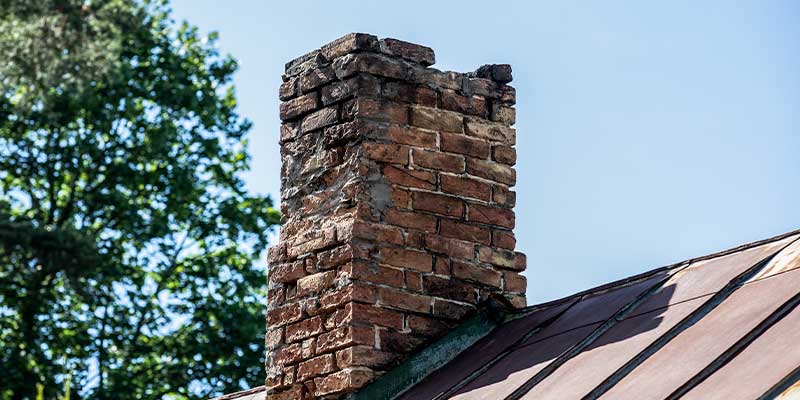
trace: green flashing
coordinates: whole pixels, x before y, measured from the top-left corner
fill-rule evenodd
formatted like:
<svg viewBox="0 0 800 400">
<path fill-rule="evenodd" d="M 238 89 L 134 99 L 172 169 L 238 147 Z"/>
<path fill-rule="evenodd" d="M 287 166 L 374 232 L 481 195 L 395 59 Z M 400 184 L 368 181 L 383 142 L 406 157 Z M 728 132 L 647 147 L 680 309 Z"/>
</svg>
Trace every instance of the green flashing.
<svg viewBox="0 0 800 400">
<path fill-rule="evenodd" d="M 454 358 L 500 325 L 507 321 L 509 316 L 503 311 L 491 306 L 481 310 L 475 315 L 467 320 L 441 339 L 428 346 L 372 383 L 347 397 L 348 400 L 391 400 L 406 390 L 419 382 L 431 373 Z"/>
</svg>

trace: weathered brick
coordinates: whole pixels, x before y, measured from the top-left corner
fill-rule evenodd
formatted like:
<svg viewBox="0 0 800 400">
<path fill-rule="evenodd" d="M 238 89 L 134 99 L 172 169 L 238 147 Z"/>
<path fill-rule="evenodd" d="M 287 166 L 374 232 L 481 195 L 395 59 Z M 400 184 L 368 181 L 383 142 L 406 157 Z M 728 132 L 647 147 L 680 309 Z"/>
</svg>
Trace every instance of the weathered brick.
<svg viewBox="0 0 800 400">
<path fill-rule="evenodd" d="M 516 108 L 506 106 L 502 104 L 496 103 L 492 107 L 490 119 L 493 121 L 502 123 L 509 126 L 515 124 L 516 120 Z"/>
<path fill-rule="evenodd" d="M 515 144 L 516 136 L 515 129 L 499 123 L 490 122 L 482 119 L 472 118 L 468 117 L 465 122 L 465 132 L 469 135 L 489 140 L 503 143 L 509 145 Z"/>
<path fill-rule="evenodd" d="M 469 241 L 484 244 L 490 244 L 491 240 L 491 234 L 489 229 L 479 226 L 467 224 L 451 220 L 442 219 L 441 223 L 440 234 L 447 237 Z"/>
<path fill-rule="evenodd" d="M 268 399 L 271 400 L 291 400 L 304 399 L 307 392 L 305 388 L 301 385 L 295 385 L 291 387 L 291 388 L 279 391 L 270 391 Z"/>
<path fill-rule="evenodd" d="M 424 66 L 434 65 L 435 61 L 434 51 L 428 47 L 399 40 L 395 39 L 387 38 L 380 40 L 380 51 L 386 54 L 398 56 L 404 59 L 418 63 Z"/>
<path fill-rule="evenodd" d="M 353 346 L 336 352 L 336 363 L 339 368 L 344 368 L 360 366 L 366 366 L 376 368 L 383 368 L 393 363 L 397 357 L 391 353 L 385 352 L 366 346 Z"/>
<path fill-rule="evenodd" d="M 280 328 L 272 328 L 268 329 L 265 338 L 265 345 L 268 350 L 277 349 L 283 342 L 283 333 L 284 331 L 282 327 Z"/>
<path fill-rule="evenodd" d="M 452 263 L 453 275 L 458 278 L 479 283 L 485 285 L 501 288 L 502 286 L 500 272 L 492 269 L 482 267 L 477 265 L 454 261 Z"/>
<path fill-rule="evenodd" d="M 321 98 L 322 102 L 325 106 L 356 96 L 378 96 L 380 93 L 380 84 L 377 78 L 367 75 L 358 75 L 342 81 L 334 82 L 321 88 Z"/>
<path fill-rule="evenodd" d="M 443 320 L 439 318 L 433 318 L 416 315 L 409 315 L 409 328 L 413 334 L 430 338 L 440 337 L 452 330 L 456 324 L 451 321 Z"/>
<path fill-rule="evenodd" d="M 317 111 L 303 118 L 300 127 L 301 132 L 305 133 L 335 124 L 338 120 L 338 112 L 336 107 L 329 107 Z"/>
<path fill-rule="evenodd" d="M 408 354 L 419 348 L 424 342 L 424 338 L 413 336 L 405 332 L 400 332 L 389 330 L 380 330 L 380 345 L 382 350 L 397 354 Z"/>
<path fill-rule="evenodd" d="M 305 269 L 303 260 L 289 263 L 273 266 L 268 269 L 269 277 L 270 282 L 282 283 L 291 282 L 303 277 L 307 274 Z"/>
<path fill-rule="evenodd" d="M 455 197 L 426 192 L 414 192 L 412 195 L 412 206 L 415 210 L 426 211 L 459 218 L 464 215 L 464 202 Z"/>
<path fill-rule="evenodd" d="M 335 329 L 331 331 L 323 333 L 318 336 L 316 346 L 316 354 L 322 354 L 350 346 L 355 345 L 364 345 L 373 346 L 375 342 L 375 335 L 373 329 L 369 328 L 349 326 Z"/>
<path fill-rule="evenodd" d="M 514 269 L 518 271 L 522 271 L 525 270 L 526 266 L 526 256 L 525 254 L 520 252 L 516 252 L 515 260 L 514 265 Z"/>
<path fill-rule="evenodd" d="M 465 171 L 465 161 L 463 156 L 449 154 L 433 151 L 414 149 L 412 151 L 413 161 L 414 165 L 426 168 L 455 173 L 461 173 Z"/>
<path fill-rule="evenodd" d="M 301 92 L 305 93 L 315 89 L 336 79 L 336 77 L 332 69 L 328 66 L 325 66 L 307 71 L 300 76 L 299 84 Z"/>
<path fill-rule="evenodd" d="M 478 68 L 475 73 L 477 77 L 489 79 L 501 83 L 507 83 L 512 81 L 512 70 L 510 64 L 486 64 Z"/>
<path fill-rule="evenodd" d="M 267 326 L 276 327 L 297 321 L 302 317 L 302 311 L 300 306 L 297 302 L 292 304 L 286 305 L 281 307 L 272 309 L 267 311 Z"/>
<path fill-rule="evenodd" d="M 441 174 L 441 190 L 449 194 L 458 195 L 485 201 L 489 201 L 492 193 L 492 187 L 489 183 L 472 178 L 460 176 L 456 176 Z"/>
<path fill-rule="evenodd" d="M 318 253 L 316 259 L 318 268 L 323 270 L 332 268 L 345 263 L 353 258 L 353 250 L 351 244 L 347 244 L 340 246 Z"/>
<path fill-rule="evenodd" d="M 433 313 L 435 316 L 454 320 L 460 320 L 475 310 L 475 307 L 466 304 L 435 298 L 433 305 Z"/>
<path fill-rule="evenodd" d="M 311 378 L 331 373 L 336 370 L 335 358 L 333 354 L 325 354 L 300 363 L 297 368 L 297 380 L 301 382 Z"/>
<path fill-rule="evenodd" d="M 289 78 L 287 81 L 282 83 L 279 88 L 279 99 L 283 101 L 289 100 L 297 95 L 298 85 L 299 79 L 295 78 Z"/>
<path fill-rule="evenodd" d="M 321 333 L 323 329 L 323 319 L 319 316 L 303 320 L 286 326 L 286 342 L 291 343 L 296 342 Z"/>
<path fill-rule="evenodd" d="M 486 118 L 489 116 L 489 112 L 486 101 L 484 98 L 476 96 L 465 96 L 460 94 L 453 90 L 444 89 L 440 93 L 441 105 L 443 109 L 454 111 L 464 114 L 478 116 L 482 118 Z"/>
<path fill-rule="evenodd" d="M 429 313 L 431 309 L 432 299 L 431 297 L 423 295 L 404 292 L 399 290 L 382 287 L 378 289 L 378 294 L 379 304 L 383 306 L 422 313 Z"/>
<path fill-rule="evenodd" d="M 423 278 L 424 292 L 431 296 L 438 297 L 472 303 L 477 302 L 477 289 L 473 286 L 467 283 L 451 277 L 446 278 L 435 276 L 426 276 Z"/>
<path fill-rule="evenodd" d="M 427 87 L 414 85 L 414 84 L 403 82 L 388 82 L 384 84 L 382 95 L 387 98 L 396 101 L 406 102 L 427 107 L 436 107 L 437 96 L 435 91 Z"/>
<path fill-rule="evenodd" d="M 512 166 L 516 163 L 516 151 L 513 147 L 501 145 L 497 145 L 492 147 L 492 159 L 499 162 Z"/>
<path fill-rule="evenodd" d="M 501 230 L 492 230 L 492 246 L 505 249 L 512 250 L 515 248 L 516 242 L 513 232 L 509 231 Z"/>
<path fill-rule="evenodd" d="M 375 292 L 373 288 L 359 282 L 352 282 L 347 286 L 332 292 L 329 292 L 321 296 L 319 300 L 320 306 L 323 310 L 330 310 L 344 305 L 349 302 L 359 302 L 374 303 L 376 300 Z"/>
<path fill-rule="evenodd" d="M 423 147 L 431 149 L 435 149 L 437 144 L 437 137 L 435 132 L 427 131 L 422 129 L 411 127 L 402 127 L 395 125 L 391 125 L 388 130 L 389 139 L 395 143 L 404 144 L 417 147 Z"/>
<path fill-rule="evenodd" d="M 275 353 L 273 361 L 274 364 L 280 366 L 292 364 L 302 359 L 302 347 L 300 343 L 293 344 L 287 345 L 281 348 Z"/>
<path fill-rule="evenodd" d="M 478 259 L 482 262 L 491 264 L 503 268 L 514 268 L 515 257 L 515 253 L 510 250 L 491 248 L 493 247 L 480 247 L 478 255 Z"/>
<path fill-rule="evenodd" d="M 493 190 L 492 201 L 502 206 L 511 208 L 515 206 L 516 200 L 516 193 L 508 189 L 508 187 L 501 185 L 493 185 Z"/>
<path fill-rule="evenodd" d="M 436 185 L 436 175 L 430 172 L 421 170 L 412 170 L 407 168 L 399 167 L 391 165 L 387 165 L 384 169 L 384 175 L 389 183 L 414 188 L 430 190 L 435 189 Z"/>
<path fill-rule="evenodd" d="M 361 262 L 355 262 L 348 265 L 352 279 L 354 279 L 377 284 L 382 284 L 397 287 L 403 287 L 403 274 L 401 270 L 382 266 L 374 266 Z"/>
<path fill-rule="evenodd" d="M 404 245 L 403 230 L 397 227 L 380 224 L 361 221 L 355 221 L 352 226 L 352 239 L 362 239 L 371 241 L 377 243 L 391 244 L 400 245 Z"/>
<path fill-rule="evenodd" d="M 374 374 L 372 370 L 364 367 L 359 367 L 355 368 L 347 368 L 326 376 L 325 377 L 315 378 L 314 382 L 316 387 L 315 396 L 321 396 L 330 395 L 356 389 L 365 385 L 374 378 Z"/>
<path fill-rule="evenodd" d="M 404 104 L 383 100 L 378 100 L 370 98 L 363 98 L 361 97 L 355 100 L 354 116 L 364 119 L 368 119 L 374 121 L 390 123 L 403 125 L 408 123 L 408 107 Z"/>
<path fill-rule="evenodd" d="M 319 103 L 319 95 L 316 93 L 308 93 L 308 94 L 286 101 L 282 102 L 280 106 L 280 120 L 290 120 L 309 112 L 317 108 Z"/>
<path fill-rule="evenodd" d="M 456 134 L 443 132 L 441 135 L 441 148 L 443 151 L 457 153 L 467 155 L 478 158 L 488 158 L 490 146 L 487 142 L 480 140 L 461 134 Z"/>
<path fill-rule="evenodd" d="M 494 206 L 486 206 L 469 202 L 468 207 L 468 220 L 470 221 L 499 226 L 504 228 L 513 229 L 515 225 L 515 214 L 511 209 Z"/>
<path fill-rule="evenodd" d="M 401 61 L 383 55 L 371 53 L 359 53 L 355 54 L 348 54 L 338 58 L 332 64 L 334 70 L 337 76 L 341 79 L 351 76 L 357 73 L 362 72 L 384 77 L 404 80 L 409 76 L 410 70 L 406 64 Z"/>
<path fill-rule="evenodd" d="M 350 33 L 331 42 L 325 45 L 321 49 L 321 53 L 326 60 L 332 60 L 343 55 L 361 50 L 372 51 L 378 51 L 380 48 L 378 39 L 376 36 L 362 33 Z"/>
<path fill-rule="evenodd" d="M 510 186 L 514 186 L 516 183 L 516 171 L 509 166 L 490 161 L 480 160 L 468 157 L 466 164 L 466 171 L 470 174 L 504 184 Z"/>
<path fill-rule="evenodd" d="M 414 212 L 403 211 L 394 209 L 387 210 L 386 219 L 387 223 L 408 228 L 419 229 L 428 232 L 435 232 L 437 224 L 435 217 Z"/>
<path fill-rule="evenodd" d="M 452 257 L 467 259 L 472 259 L 474 256 L 474 244 L 466 241 L 462 241 L 443 237 L 438 235 L 426 235 L 426 245 L 429 250 L 436 253 L 445 254 Z"/>
<path fill-rule="evenodd" d="M 423 290 L 422 281 L 422 273 L 416 271 L 408 270 L 404 271 L 405 276 L 405 280 L 406 284 L 405 285 L 406 289 L 416 292 L 420 292 Z"/>
<path fill-rule="evenodd" d="M 383 143 L 364 143 L 362 145 L 368 157 L 373 160 L 382 162 L 405 165 L 408 163 L 408 154 L 409 156 L 408 148 L 400 145 Z"/>
<path fill-rule="evenodd" d="M 517 272 L 505 271 L 503 273 L 503 289 L 507 292 L 525 293 L 527 286 L 527 282 L 526 277 Z"/>
<path fill-rule="evenodd" d="M 297 282 L 297 297 L 303 297 L 310 294 L 317 294 L 321 292 L 325 289 L 331 286 L 335 277 L 335 271 L 327 271 L 318 273 L 301 278 Z"/>
<path fill-rule="evenodd" d="M 416 106 L 410 107 L 410 124 L 422 128 L 436 131 L 453 132 L 459 133 L 463 131 L 463 123 L 464 119 L 462 115 L 455 112 L 426 107 Z"/>
<path fill-rule="evenodd" d="M 379 254 L 381 262 L 390 265 L 398 267 L 408 268 L 423 272 L 430 272 L 432 269 L 432 259 L 431 255 L 425 252 L 387 247 L 381 247 Z"/>
</svg>

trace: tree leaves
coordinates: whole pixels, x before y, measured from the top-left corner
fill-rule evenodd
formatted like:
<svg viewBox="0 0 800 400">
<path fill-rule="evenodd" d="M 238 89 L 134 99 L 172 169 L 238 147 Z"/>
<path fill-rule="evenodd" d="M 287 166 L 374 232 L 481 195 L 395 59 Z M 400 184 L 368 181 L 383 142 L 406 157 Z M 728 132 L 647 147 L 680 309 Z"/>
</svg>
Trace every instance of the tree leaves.
<svg viewBox="0 0 800 400">
<path fill-rule="evenodd" d="M 264 249 L 268 232 L 280 219 L 269 197 L 248 194 L 239 173 L 249 167 L 245 136 L 251 124 L 238 115 L 231 77 L 236 69 L 236 60 L 218 53 L 215 33 L 204 38 L 187 22 L 175 27 L 164 1 L 0 0 L 0 58 L 7 61 L 0 64 L 0 388 L 0 398 L 36 398 L 37 383 L 42 385 L 46 399 L 62 395 L 67 386 L 72 398 L 203 398 L 261 383 L 264 271 L 254 264 Z"/>
</svg>

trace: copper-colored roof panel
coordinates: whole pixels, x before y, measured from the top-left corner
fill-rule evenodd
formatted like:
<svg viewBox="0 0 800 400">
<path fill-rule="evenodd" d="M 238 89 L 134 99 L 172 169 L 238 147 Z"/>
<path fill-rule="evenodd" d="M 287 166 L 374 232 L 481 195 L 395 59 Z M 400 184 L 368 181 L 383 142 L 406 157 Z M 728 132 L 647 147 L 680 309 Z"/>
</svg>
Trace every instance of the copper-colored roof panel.
<svg viewBox="0 0 800 400">
<path fill-rule="evenodd" d="M 703 400 L 711 398 L 716 398 L 728 400 L 749 400 L 757 398 L 769 390 L 775 384 L 787 376 L 800 365 L 800 306 L 774 325 L 754 341 L 733 359 L 685 395 L 682 399 L 689 400 Z M 799 395 L 800 389 L 794 394 Z M 784 397 L 787 399 L 796 397 Z"/>
<path fill-rule="evenodd" d="M 548 338 L 535 343 L 518 348 L 460 390 L 450 399 L 465 400 L 501 399 L 511 393 L 551 362 L 594 330 L 600 324 L 595 324 L 571 330 Z"/>
<path fill-rule="evenodd" d="M 595 341 L 585 350 L 562 365 L 525 395 L 521 399 L 580 399 L 630 359 L 700 306 L 710 295 L 641 314 L 637 314 L 620 322 Z"/>
<path fill-rule="evenodd" d="M 496 357 L 515 343 L 544 323 L 553 318 L 575 302 L 575 300 L 570 300 L 539 310 L 499 327 L 460 354 L 443 368 L 437 370 L 407 392 L 398 397 L 398 400 L 431 399 L 455 386 Z"/>
<path fill-rule="evenodd" d="M 640 365 L 608 391 L 602 398 L 616 400 L 650 398 L 664 399 L 708 365 L 787 301 L 800 291 L 800 270 L 795 270 L 778 276 L 750 283 L 740 288 L 718 306 L 689 328 L 682 332 Z"/>
</svg>

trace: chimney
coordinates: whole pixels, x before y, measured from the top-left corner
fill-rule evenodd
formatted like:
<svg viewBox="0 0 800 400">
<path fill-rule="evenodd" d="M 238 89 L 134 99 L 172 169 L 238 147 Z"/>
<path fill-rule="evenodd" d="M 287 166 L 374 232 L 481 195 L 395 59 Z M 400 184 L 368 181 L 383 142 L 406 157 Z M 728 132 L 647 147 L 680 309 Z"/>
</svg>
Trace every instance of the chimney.
<svg viewBox="0 0 800 400">
<path fill-rule="evenodd" d="M 515 89 L 509 85 L 512 69 L 507 65 L 486 65 L 471 73 L 443 72 L 433 68 L 435 52 L 426 46 L 364 34 L 349 34 L 286 64 L 280 96 L 283 221 L 278 244 L 270 249 L 267 325 L 267 399 L 335 399 L 357 390 L 435 339 L 440 338 L 491 296 L 502 296 L 515 306 L 525 306 L 525 255 L 514 252 L 515 169 Z"/>
</svg>

